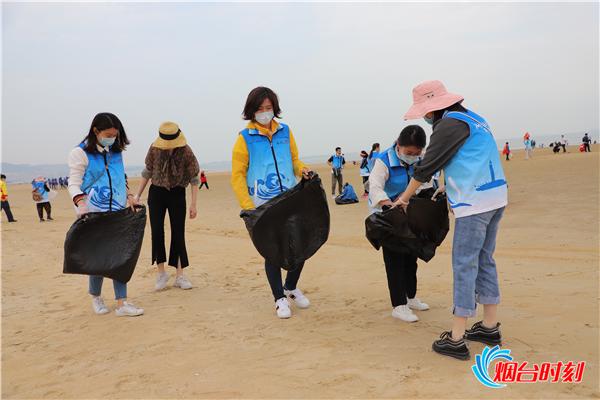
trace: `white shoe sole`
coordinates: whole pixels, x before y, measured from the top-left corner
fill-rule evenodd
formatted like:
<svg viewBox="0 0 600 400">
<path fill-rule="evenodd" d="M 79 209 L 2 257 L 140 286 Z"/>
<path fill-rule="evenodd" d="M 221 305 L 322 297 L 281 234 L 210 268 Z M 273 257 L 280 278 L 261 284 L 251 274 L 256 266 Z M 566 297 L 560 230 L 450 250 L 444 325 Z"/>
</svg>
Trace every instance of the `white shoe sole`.
<svg viewBox="0 0 600 400">
<path fill-rule="evenodd" d="M 419 318 L 415 315 L 413 316 L 417 319 L 412 319 L 404 318 L 403 316 L 396 314 L 392 313 L 392 317 L 403 321 L 406 322 L 411 323 L 420 321 L 419 320 Z"/>
<path fill-rule="evenodd" d="M 116 316 L 119 317 L 135 317 L 140 316 L 144 314 L 144 313 L 143 309 L 140 313 L 132 314 L 128 314 L 115 312 Z"/>
<path fill-rule="evenodd" d="M 106 309 L 100 310 L 99 311 L 95 310 L 94 309 L 95 314 L 99 315 L 103 315 L 109 313 L 110 311 L 107 307 Z"/>
<path fill-rule="evenodd" d="M 429 307 L 422 308 L 420 307 L 409 306 L 409 307 L 411 310 L 420 311 L 426 311 L 430 309 Z"/>
</svg>

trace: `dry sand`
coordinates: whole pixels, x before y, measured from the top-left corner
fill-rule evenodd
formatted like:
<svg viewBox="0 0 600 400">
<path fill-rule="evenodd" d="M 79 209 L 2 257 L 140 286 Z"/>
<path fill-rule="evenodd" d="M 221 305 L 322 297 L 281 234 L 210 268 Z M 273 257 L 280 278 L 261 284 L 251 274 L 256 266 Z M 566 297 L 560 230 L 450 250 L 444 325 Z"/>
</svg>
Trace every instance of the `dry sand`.
<svg viewBox="0 0 600 400">
<path fill-rule="evenodd" d="M 261 260 L 246 232 L 226 174 L 209 174 L 210 191 L 202 190 L 199 197 L 199 218 L 187 223 L 187 241 L 192 266 L 186 271 L 196 288 L 186 292 L 172 288 L 156 294 L 153 289 L 155 276 L 150 261 L 150 230 L 148 226 L 138 267 L 129 286 L 130 299 L 147 311 L 139 318 L 117 318 L 113 313 L 97 317 L 91 309 L 86 276 L 62 275 L 63 237 L 75 217 L 66 190 L 53 203 L 55 222 L 38 223 L 28 185 L 10 186 L 10 201 L 18 224 L 2 223 L 2 398 L 265 398 L 474 398 L 483 397 L 530 398 L 598 398 L 598 196 L 599 146 L 594 146 L 594 153 L 551 154 L 549 149 L 537 150 L 532 160 L 526 162 L 519 151 L 505 166 L 510 186 L 510 205 L 503 220 L 496 252 L 502 295 L 500 313 L 505 344 L 516 360 L 533 362 L 583 360 L 588 362 L 582 384 L 514 384 L 496 391 L 484 388 L 469 370 L 474 361 L 462 362 L 437 355 L 431 351 L 431 343 L 450 323 L 452 277 L 450 259 L 451 232 L 435 258 L 427 264 L 420 262 L 418 296 L 431 305 L 431 310 L 419 313 L 420 321 L 411 325 L 392 318 L 381 253 L 372 249 L 364 237 L 365 202 L 344 206 L 331 205 L 332 228 L 329 242 L 308 262 L 299 285 L 313 302 L 309 310 L 295 310 L 291 320 L 277 320 Z M 344 175 L 360 192 L 361 186 L 357 166 L 349 166 Z M 108 305 L 114 307 L 112 284 L 107 280 L 103 293 Z M 327 193 L 331 180 L 326 168 L 321 169 Z M 484 345 L 471 343 L 472 356 L 480 352 Z"/>
</svg>

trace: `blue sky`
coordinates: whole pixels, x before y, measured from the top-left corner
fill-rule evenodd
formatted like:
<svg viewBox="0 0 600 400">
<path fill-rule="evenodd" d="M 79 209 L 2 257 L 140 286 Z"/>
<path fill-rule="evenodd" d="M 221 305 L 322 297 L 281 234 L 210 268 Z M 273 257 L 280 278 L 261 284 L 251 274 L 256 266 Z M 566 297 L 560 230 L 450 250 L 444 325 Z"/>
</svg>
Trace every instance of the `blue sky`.
<svg viewBox="0 0 600 400">
<path fill-rule="evenodd" d="M 132 142 L 125 156 L 128 164 L 141 164 L 162 120 L 177 121 L 201 163 L 228 160 L 237 132 L 245 126 L 240 116 L 247 93 L 255 86 L 267 85 L 279 94 L 284 118 L 296 135 L 302 157 L 330 153 L 337 144 L 352 153 L 375 142 L 391 143 L 407 123 L 401 118 L 411 103 L 411 88 L 423 80 L 441 79 L 449 90 L 464 95 L 466 105 L 487 118 L 498 138 L 520 137 L 526 129 L 536 136 L 588 131 L 598 132 L 598 4 L 441 3 L 332 4 L 308 3 L 236 3 L 222 4 L 200 3 L 3 3 L 2 161 L 13 163 L 65 163 L 68 151 L 81 140 L 96 112 L 108 111 L 119 115 Z"/>
</svg>

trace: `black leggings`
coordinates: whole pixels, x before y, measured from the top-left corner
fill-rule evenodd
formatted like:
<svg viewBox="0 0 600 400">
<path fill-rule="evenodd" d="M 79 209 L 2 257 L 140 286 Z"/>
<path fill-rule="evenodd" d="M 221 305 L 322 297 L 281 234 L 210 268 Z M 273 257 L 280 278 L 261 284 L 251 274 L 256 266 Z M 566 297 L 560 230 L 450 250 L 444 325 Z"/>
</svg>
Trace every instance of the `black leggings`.
<svg viewBox="0 0 600 400">
<path fill-rule="evenodd" d="M 301 274 L 304 264 L 300 265 L 297 269 L 288 272 L 286 276 L 285 285 L 282 285 L 282 277 L 281 268 L 270 265 L 265 261 L 265 270 L 275 301 L 281 298 L 285 297 L 284 290 L 295 290 Z"/>
<path fill-rule="evenodd" d="M 36 206 L 38 214 L 40 220 L 43 220 L 43 212 L 45 209 L 47 216 L 48 219 L 51 219 L 51 206 L 50 202 L 45 202 L 43 203 L 37 203 Z"/>
<path fill-rule="evenodd" d="M 393 307 L 407 304 L 407 298 L 413 298 L 416 296 L 417 284 L 417 260 L 416 256 L 397 252 L 383 246 L 383 256 L 386 269 L 387 278 L 391 302 Z"/>
<path fill-rule="evenodd" d="M 14 217 L 10 208 L 10 205 L 8 201 L 1 201 L 1 209 L 4 210 L 7 216 L 9 222 L 11 222 L 15 221 L 14 218 Z"/>
<path fill-rule="evenodd" d="M 207 183 L 208 182 L 202 182 L 200 186 L 199 187 L 200 190 L 203 186 L 206 186 L 207 189 L 209 189 L 209 187 Z"/>
<path fill-rule="evenodd" d="M 152 238 L 152 264 L 156 263 L 159 264 L 166 262 L 164 226 L 166 212 L 168 211 L 171 228 L 171 238 L 168 265 L 175 267 L 179 265 L 183 268 L 187 267 L 189 264 L 185 242 L 186 197 L 186 192 L 184 187 L 176 187 L 169 190 L 160 186 L 151 185 L 149 191 L 148 201 Z"/>
</svg>

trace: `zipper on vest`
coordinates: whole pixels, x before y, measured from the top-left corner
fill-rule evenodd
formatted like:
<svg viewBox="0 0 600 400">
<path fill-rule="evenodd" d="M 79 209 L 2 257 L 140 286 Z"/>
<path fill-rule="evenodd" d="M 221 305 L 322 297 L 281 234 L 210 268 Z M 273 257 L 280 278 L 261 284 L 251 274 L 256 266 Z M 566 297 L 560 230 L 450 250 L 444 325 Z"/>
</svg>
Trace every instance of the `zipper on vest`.
<svg viewBox="0 0 600 400">
<path fill-rule="evenodd" d="M 103 153 L 105 168 L 108 176 L 109 182 L 110 195 L 109 196 L 109 211 L 112 211 L 113 194 L 112 181 L 112 180 L 110 172 L 108 165 L 107 156 L 107 154 L 105 150 Z"/>
<path fill-rule="evenodd" d="M 280 191 L 282 192 L 284 191 L 280 174 L 278 167 L 278 163 L 276 157 L 273 145 L 272 138 L 269 140 L 273 158 L 274 160 L 276 171 L 277 174 L 280 187 Z"/>
</svg>

